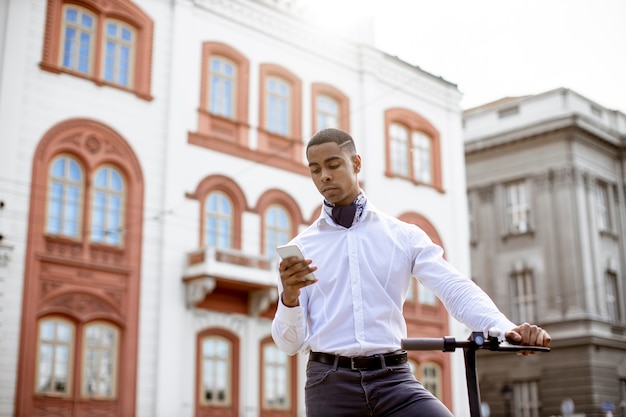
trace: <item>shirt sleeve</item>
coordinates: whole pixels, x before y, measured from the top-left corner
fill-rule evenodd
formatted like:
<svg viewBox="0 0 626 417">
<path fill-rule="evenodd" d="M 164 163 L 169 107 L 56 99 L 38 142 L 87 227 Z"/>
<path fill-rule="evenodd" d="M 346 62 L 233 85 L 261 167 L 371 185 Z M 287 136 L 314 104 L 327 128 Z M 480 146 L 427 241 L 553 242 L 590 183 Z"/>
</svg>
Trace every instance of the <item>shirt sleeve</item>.
<svg viewBox="0 0 626 417">
<path fill-rule="evenodd" d="M 290 307 L 285 306 L 282 301 L 282 292 L 279 298 L 277 311 L 272 323 L 272 337 L 277 346 L 283 351 L 290 355 L 296 354 L 300 349 L 305 339 L 306 331 L 304 316 L 304 309 L 302 306 Z"/>
<path fill-rule="evenodd" d="M 506 331 L 516 327 L 498 308 L 489 296 L 477 285 L 467 277 L 459 272 L 443 258 L 443 250 L 438 246 L 432 243 L 425 233 L 417 247 L 417 253 L 413 267 L 413 273 L 425 287 L 434 292 L 443 303 L 447 310 L 454 318 L 467 326 L 474 331 L 481 331 L 485 332 L 494 327 L 500 329 L 502 337 Z"/>
</svg>

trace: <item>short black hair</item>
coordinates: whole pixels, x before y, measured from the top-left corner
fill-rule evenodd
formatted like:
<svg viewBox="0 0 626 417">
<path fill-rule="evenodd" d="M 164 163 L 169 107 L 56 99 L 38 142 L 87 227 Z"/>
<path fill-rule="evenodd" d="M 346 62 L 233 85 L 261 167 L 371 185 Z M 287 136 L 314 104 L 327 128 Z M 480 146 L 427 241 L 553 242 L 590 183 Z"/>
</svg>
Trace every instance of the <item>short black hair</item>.
<svg viewBox="0 0 626 417">
<path fill-rule="evenodd" d="M 353 139 L 350 134 L 342 130 L 334 128 L 328 128 L 318 131 L 309 141 L 306 150 L 308 150 L 312 146 L 319 145 L 325 143 L 334 142 L 341 148 L 351 156 L 356 155 L 356 147 Z"/>
</svg>

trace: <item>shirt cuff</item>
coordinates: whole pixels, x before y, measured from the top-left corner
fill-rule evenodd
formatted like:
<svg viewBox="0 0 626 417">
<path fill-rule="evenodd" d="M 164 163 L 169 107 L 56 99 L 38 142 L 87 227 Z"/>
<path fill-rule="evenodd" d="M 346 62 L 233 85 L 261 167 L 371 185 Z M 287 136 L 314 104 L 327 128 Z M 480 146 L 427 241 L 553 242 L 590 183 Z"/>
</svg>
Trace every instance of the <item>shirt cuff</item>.
<svg viewBox="0 0 626 417">
<path fill-rule="evenodd" d="M 281 295 L 278 305 L 277 313 L 276 314 L 277 318 L 284 322 L 289 323 L 296 323 L 300 322 L 303 316 L 304 311 L 303 307 L 299 305 L 294 307 L 288 307 L 283 303 Z"/>
</svg>

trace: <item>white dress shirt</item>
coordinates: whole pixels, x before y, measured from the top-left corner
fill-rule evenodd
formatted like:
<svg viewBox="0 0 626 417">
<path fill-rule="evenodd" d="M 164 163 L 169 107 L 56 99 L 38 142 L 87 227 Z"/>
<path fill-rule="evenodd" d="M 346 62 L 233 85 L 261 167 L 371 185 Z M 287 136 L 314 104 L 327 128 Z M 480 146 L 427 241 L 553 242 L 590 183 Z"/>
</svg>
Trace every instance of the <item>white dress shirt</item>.
<svg viewBox="0 0 626 417">
<path fill-rule="evenodd" d="M 401 310 L 413 275 L 441 300 L 451 315 L 474 331 L 485 331 L 494 326 L 505 332 L 516 326 L 502 314 L 488 296 L 482 290 L 443 259 L 443 251 L 417 226 L 404 222 L 378 211 L 368 200 L 359 221 L 348 229 L 336 224 L 323 209 L 317 221 L 291 241 L 300 247 L 305 258 L 311 259 L 318 268 L 315 274 L 319 281 L 301 289 L 298 307 L 286 307 L 279 298 L 277 311 L 272 324 L 272 336 L 278 347 L 290 355 L 300 352 L 316 351 L 349 356 L 369 355 L 390 352 L 400 349 L 401 339 L 407 337 L 406 323 Z M 279 277 L 279 295 L 284 290 Z"/>
</svg>

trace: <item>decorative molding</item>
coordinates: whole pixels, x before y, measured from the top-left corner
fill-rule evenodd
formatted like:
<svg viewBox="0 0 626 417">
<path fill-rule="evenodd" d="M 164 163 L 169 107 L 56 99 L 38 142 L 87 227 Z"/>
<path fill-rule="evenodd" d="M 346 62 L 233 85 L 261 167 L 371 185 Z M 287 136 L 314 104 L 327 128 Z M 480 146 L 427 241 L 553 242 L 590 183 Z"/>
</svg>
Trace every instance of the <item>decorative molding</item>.
<svg viewBox="0 0 626 417">
<path fill-rule="evenodd" d="M 216 279 L 209 277 L 196 278 L 198 279 L 189 280 L 185 282 L 186 290 L 186 300 L 188 308 L 193 308 L 196 304 L 204 299 L 206 295 L 212 293 L 216 286 Z"/>
<path fill-rule="evenodd" d="M 248 310 L 251 316 L 258 317 L 261 313 L 265 311 L 274 303 L 278 302 L 278 292 L 277 288 L 271 288 L 269 289 L 259 290 L 251 292 L 249 298 Z"/>
<path fill-rule="evenodd" d="M 236 314 L 230 314 L 200 309 L 192 309 L 193 317 L 193 328 L 196 334 L 208 328 L 218 327 L 221 328 L 226 329 L 241 338 L 244 336 L 244 332 L 250 319 L 249 317 Z"/>
<path fill-rule="evenodd" d="M 47 306 L 54 307 L 58 307 L 67 309 L 75 313 L 80 317 L 95 313 L 103 313 L 117 315 L 117 312 L 107 303 L 98 297 L 90 294 L 82 293 L 68 293 L 57 297 L 50 302 Z"/>
</svg>

